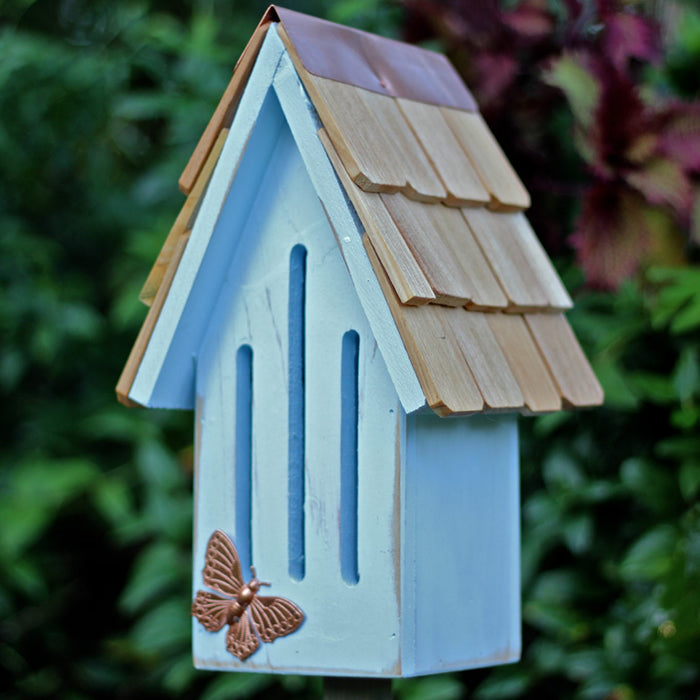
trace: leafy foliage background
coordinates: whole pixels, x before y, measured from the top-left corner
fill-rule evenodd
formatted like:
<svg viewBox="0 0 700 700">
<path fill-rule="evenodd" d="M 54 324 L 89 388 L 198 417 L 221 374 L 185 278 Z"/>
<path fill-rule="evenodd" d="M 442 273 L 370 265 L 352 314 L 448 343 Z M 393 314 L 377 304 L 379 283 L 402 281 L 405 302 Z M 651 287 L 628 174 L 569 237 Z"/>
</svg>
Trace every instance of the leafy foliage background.
<svg viewBox="0 0 700 700">
<path fill-rule="evenodd" d="M 0 493 L 0 685 L 6 698 L 283 698 L 320 696 L 319 679 L 196 672 L 190 660 L 191 415 L 126 409 L 114 400 L 113 388 L 145 312 L 137 301 L 140 287 L 181 204 L 176 180 L 227 82 L 233 65 L 267 3 L 214 0 L 6 0 L 0 4 L 0 384 L 2 420 Z M 390 4 L 379 0 L 345 0 L 294 2 L 292 8 L 449 51 L 474 88 L 490 121 L 534 195 L 533 218 L 577 302 L 570 317 L 607 392 L 604 409 L 523 420 L 523 661 L 508 667 L 394 682 L 399 699 L 510 698 L 691 699 L 700 694 L 700 270 L 695 263 L 698 166 L 698 117 L 700 14 L 693 4 L 677 6 L 682 18 L 666 36 L 643 18 L 643 7 L 611 2 L 481 2 L 481 14 L 463 1 Z M 659 114 L 683 115 L 681 149 L 658 145 L 673 128 Z M 598 68 L 607 55 L 626 88 L 615 92 Z M 626 55 L 605 33 L 616 22 L 626 28 Z M 613 125 L 632 123 L 640 110 L 651 118 L 620 136 Z M 605 266 L 612 255 L 623 259 L 623 266 Z M 618 196 L 600 201 L 601 186 Z"/>
</svg>

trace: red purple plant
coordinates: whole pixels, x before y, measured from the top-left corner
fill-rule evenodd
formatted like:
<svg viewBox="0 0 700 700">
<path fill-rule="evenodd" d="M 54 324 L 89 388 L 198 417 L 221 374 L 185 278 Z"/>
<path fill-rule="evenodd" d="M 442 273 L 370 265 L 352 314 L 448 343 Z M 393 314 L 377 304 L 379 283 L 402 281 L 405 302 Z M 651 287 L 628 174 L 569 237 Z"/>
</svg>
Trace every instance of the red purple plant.
<svg viewBox="0 0 700 700">
<path fill-rule="evenodd" d="M 679 263 L 688 244 L 700 242 L 692 232 L 698 228 L 700 193 L 696 177 L 700 172 L 700 105 L 658 95 L 643 81 L 644 68 L 659 61 L 663 54 L 657 22 L 632 12 L 621 0 L 565 0 L 556 15 L 543 0 L 524 0 L 509 10 L 496 0 L 403 0 L 407 13 L 405 32 L 408 40 L 440 39 L 470 86 L 485 116 L 534 196 L 530 215 L 546 246 L 553 251 L 561 250 L 563 240 L 573 247 L 590 286 L 614 288 L 648 262 Z M 562 118 L 570 128 L 561 129 Z"/>
</svg>

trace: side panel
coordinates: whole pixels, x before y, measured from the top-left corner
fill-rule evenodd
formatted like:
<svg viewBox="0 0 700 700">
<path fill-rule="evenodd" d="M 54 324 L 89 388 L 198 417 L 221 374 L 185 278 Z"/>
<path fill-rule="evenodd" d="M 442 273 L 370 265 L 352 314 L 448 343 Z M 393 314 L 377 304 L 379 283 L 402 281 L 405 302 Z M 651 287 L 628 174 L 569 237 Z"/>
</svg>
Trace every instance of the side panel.
<svg viewBox="0 0 700 700">
<path fill-rule="evenodd" d="M 519 659 L 521 646 L 520 619 L 520 535 L 517 418 L 512 415 L 471 417 L 467 419 L 444 419 L 425 414 L 407 417 L 406 489 L 403 518 L 405 525 L 405 559 L 403 563 L 403 627 L 402 652 L 405 675 L 435 673 L 511 662 Z"/>
<path fill-rule="evenodd" d="M 194 567 L 194 590 L 204 587 L 201 576 L 207 539 L 218 528 L 236 540 L 236 355 L 243 344 L 252 350 L 252 560 L 259 578 L 272 584 L 263 594 L 287 596 L 302 608 L 307 618 L 298 632 L 263 646 L 244 662 L 225 649 L 225 630 L 212 634 L 193 621 L 195 663 L 199 668 L 334 675 L 396 675 L 399 661 L 398 506 L 397 434 L 401 410 L 399 401 L 358 299 L 329 224 L 288 127 L 282 125 L 257 196 L 247 210 L 230 213 L 234 232 L 241 216 L 247 218 L 197 364 L 198 447 Z M 304 374 L 305 384 L 304 576 L 300 581 L 290 576 L 288 537 L 289 355 L 288 340 L 290 253 L 297 244 L 306 247 L 305 332 Z M 359 581 L 347 584 L 341 574 L 340 520 L 341 366 L 343 336 L 351 329 L 359 333 L 358 378 L 358 468 L 357 493 Z M 235 197 L 236 179 L 228 197 Z M 271 101 L 267 108 L 280 109 Z M 228 225 L 222 214 L 221 228 Z"/>
</svg>

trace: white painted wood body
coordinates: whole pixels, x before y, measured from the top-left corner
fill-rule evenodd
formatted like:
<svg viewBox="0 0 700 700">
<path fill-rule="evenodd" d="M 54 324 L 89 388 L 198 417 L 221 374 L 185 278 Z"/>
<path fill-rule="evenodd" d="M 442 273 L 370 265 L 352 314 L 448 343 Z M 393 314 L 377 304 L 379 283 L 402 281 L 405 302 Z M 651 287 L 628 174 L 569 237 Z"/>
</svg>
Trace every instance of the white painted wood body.
<svg viewBox="0 0 700 700">
<path fill-rule="evenodd" d="M 303 609 L 307 619 L 299 630 L 262 647 L 244 662 L 225 650 L 225 630 L 211 634 L 193 619 L 194 659 L 199 668 L 330 675 L 393 676 L 425 674 L 517 660 L 520 646 L 518 474 L 517 426 L 515 416 L 440 419 L 423 409 L 424 397 L 363 248 L 361 228 L 317 136 L 318 120 L 275 30 L 269 30 L 130 394 L 135 401 L 154 407 L 195 408 L 196 461 L 193 589 L 200 590 L 207 539 L 220 528 L 238 544 L 249 528 L 252 557 L 259 578 L 273 585 L 260 593 L 288 597 Z M 290 344 L 290 322 L 290 277 L 292 250 L 301 244 L 305 249 L 303 453 L 303 577 L 289 555 L 298 538 L 290 526 L 290 446 L 298 428 L 290 407 L 290 376 L 295 370 Z M 342 570 L 341 483 L 343 338 L 349 330 L 357 332 L 356 484 L 357 582 L 349 581 Z M 249 462 L 242 466 L 236 435 L 241 424 L 239 350 L 249 347 L 252 361 Z M 250 470 L 250 505 L 240 503 L 237 476 L 242 468 Z"/>
</svg>

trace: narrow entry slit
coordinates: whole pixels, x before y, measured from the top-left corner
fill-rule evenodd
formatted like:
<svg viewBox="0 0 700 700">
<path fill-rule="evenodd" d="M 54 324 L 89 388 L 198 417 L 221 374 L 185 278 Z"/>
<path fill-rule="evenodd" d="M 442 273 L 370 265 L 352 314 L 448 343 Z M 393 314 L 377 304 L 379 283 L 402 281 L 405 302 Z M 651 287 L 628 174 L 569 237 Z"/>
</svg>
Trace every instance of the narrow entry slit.
<svg viewBox="0 0 700 700">
<path fill-rule="evenodd" d="M 344 581 L 349 584 L 356 584 L 359 580 L 358 557 L 358 378 L 359 334 L 354 331 L 349 331 L 344 334 L 342 341 L 341 376 L 341 421 L 340 528 L 340 554 L 341 574 Z"/>
<path fill-rule="evenodd" d="M 235 539 L 243 570 L 247 571 L 252 564 L 252 535 L 251 530 L 252 508 L 252 489 L 251 485 L 252 459 L 252 402 L 253 353 L 250 345 L 241 345 L 236 354 L 236 399 L 235 452 Z"/>
<path fill-rule="evenodd" d="M 289 362 L 288 473 L 288 533 L 289 575 L 296 580 L 303 580 L 305 573 L 305 545 L 304 522 L 305 478 L 305 328 L 306 266 L 307 251 L 303 245 L 297 245 L 291 250 L 290 261 L 288 327 Z"/>
</svg>

